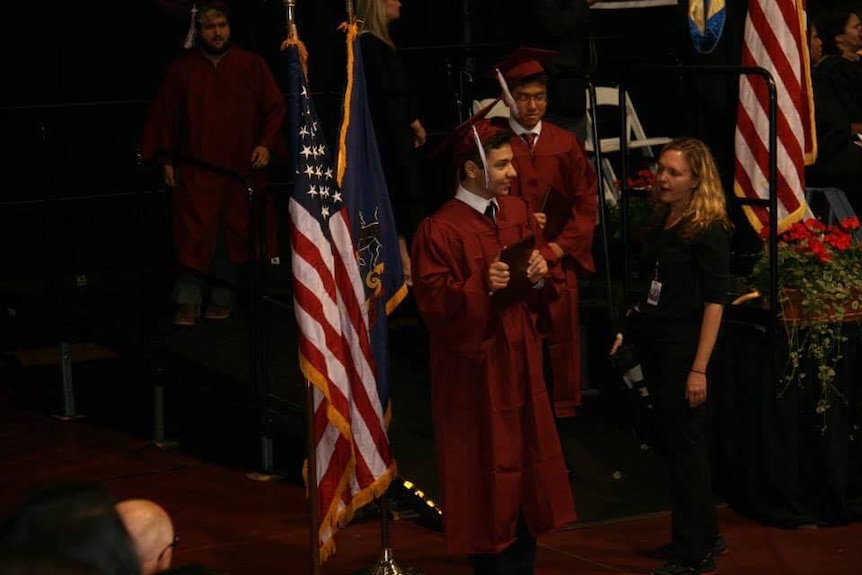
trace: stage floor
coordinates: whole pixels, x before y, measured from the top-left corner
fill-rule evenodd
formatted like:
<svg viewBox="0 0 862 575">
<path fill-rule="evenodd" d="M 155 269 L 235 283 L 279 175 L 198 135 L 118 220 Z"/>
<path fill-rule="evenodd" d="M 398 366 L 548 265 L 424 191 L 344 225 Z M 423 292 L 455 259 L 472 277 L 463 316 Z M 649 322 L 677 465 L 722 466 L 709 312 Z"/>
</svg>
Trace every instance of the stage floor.
<svg viewBox="0 0 862 575">
<path fill-rule="evenodd" d="M 0 516 L 20 502 L 29 490 L 58 481 L 100 481 L 120 498 L 141 497 L 158 500 L 172 515 L 181 542 L 175 552 L 175 564 L 200 563 L 221 573 L 310 573 L 307 515 L 303 488 L 288 482 L 260 482 L 249 480 L 242 470 L 213 463 L 184 453 L 157 448 L 138 435 L 86 419 L 67 423 L 21 405 L 26 395 L 5 377 L 0 388 Z M 814 529 L 782 530 L 762 526 L 722 507 L 719 512 L 721 528 L 731 552 L 719 561 L 721 572 L 737 575 L 774 574 L 791 575 L 802 574 L 848 575 L 858 573 L 862 554 L 862 525 Z M 642 550 L 663 543 L 669 532 L 669 516 L 663 513 L 588 525 L 573 524 L 572 528 L 539 538 L 538 575 L 647 573 L 655 562 L 641 555 Z M 398 563 L 421 569 L 427 575 L 467 575 L 472 571 L 464 558 L 446 556 L 442 534 L 410 521 L 396 521 L 392 526 L 392 542 Z M 346 575 L 375 564 L 379 550 L 379 533 L 376 521 L 354 522 L 337 535 L 337 554 L 321 569 L 323 574 Z"/>
<path fill-rule="evenodd" d="M 250 471 L 261 465 L 258 418 L 255 409 L 257 398 L 250 383 L 249 306 L 242 300 L 228 321 L 202 321 L 191 329 L 172 326 L 169 279 L 163 274 L 116 273 L 90 276 L 82 287 L 68 282 L 64 291 L 63 329 L 73 341 L 92 342 L 117 354 L 115 359 L 88 361 L 89 355 L 73 352 L 73 378 L 80 408 L 101 423 L 147 436 L 152 433 L 152 385 L 156 366 L 165 385 L 166 427 L 168 438 L 179 440 L 185 452 Z M 585 370 L 596 395 L 587 395 L 577 417 L 562 421 L 559 435 L 573 474 L 571 479 L 582 523 L 592 523 L 662 511 L 669 508 L 664 469 L 655 452 L 642 449 L 641 442 L 632 434 L 627 400 L 618 382 L 610 383 L 604 359 L 608 331 L 601 300 L 591 307 L 589 300 L 583 302 L 584 334 L 586 341 Z M 402 477 L 416 483 L 432 500 L 439 501 L 430 406 L 430 384 L 427 365 L 427 335 L 407 302 L 397 312 L 390 325 L 392 399 L 391 444 Z M 284 268 L 267 269 L 268 296 L 281 304 L 266 304 L 264 332 L 266 404 L 269 430 L 274 440 L 274 463 L 277 470 L 298 484 L 304 451 L 304 385 L 297 361 L 297 337 L 287 280 Z M 19 342 L 16 353 L 23 358 L 40 354 L 57 359 L 59 352 Z M 59 367 L 47 365 L 25 376 L 32 380 L 50 381 L 59 377 Z M 33 318 L 22 312 L 18 331 L 37 331 L 49 318 Z M 46 383 L 43 406 L 57 407 L 58 388 Z"/>
</svg>

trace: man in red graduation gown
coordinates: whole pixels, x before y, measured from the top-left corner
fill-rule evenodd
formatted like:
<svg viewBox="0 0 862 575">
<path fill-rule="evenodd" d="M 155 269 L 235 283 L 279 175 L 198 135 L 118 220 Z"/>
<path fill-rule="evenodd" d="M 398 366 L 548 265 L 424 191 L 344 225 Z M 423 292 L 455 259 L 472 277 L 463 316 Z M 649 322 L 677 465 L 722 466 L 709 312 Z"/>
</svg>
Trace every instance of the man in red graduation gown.
<svg viewBox="0 0 862 575">
<path fill-rule="evenodd" d="M 171 65 L 151 108 L 141 144 L 143 158 L 152 159 L 160 151 L 177 153 L 233 171 L 249 179 L 257 191 L 265 185 L 265 168 L 269 163 L 271 153 L 278 143 L 285 110 L 283 97 L 265 61 L 258 56 L 230 44 L 229 8 L 222 2 L 213 2 L 201 8 L 196 22 L 198 46 Z M 205 285 L 198 274 L 212 271 L 228 281 L 236 281 L 236 265 L 248 259 L 248 203 L 246 190 L 241 183 L 221 175 L 160 157 L 165 181 L 173 190 L 173 234 L 179 263 L 186 271 L 177 282 L 175 297 L 179 307 L 174 322 L 179 325 L 193 325 L 199 312 Z M 206 314 L 209 319 L 223 319 L 231 313 L 231 291 L 215 285 Z M 217 239 L 221 233 L 226 247 L 216 252 Z"/>
<path fill-rule="evenodd" d="M 541 227 L 548 225 L 543 234 L 547 243 L 542 253 L 550 265 L 558 264 L 562 273 L 556 276 L 560 298 L 551 305 L 551 330 L 545 348 L 551 374 L 546 374 L 553 398 L 555 414 L 558 418 L 572 417 L 581 400 L 581 360 L 578 279 L 595 271 L 592 253 L 593 234 L 597 215 L 597 178 L 581 144 L 572 133 L 543 120 L 548 105 L 547 92 L 548 79 L 543 66 L 556 52 L 521 47 L 498 65 L 510 91 L 517 116 L 512 112 L 509 121 L 512 132 L 512 151 L 518 176 L 512 184 L 512 195 L 521 196 L 528 202 Z M 545 206 L 557 213 L 545 213 Z"/>
<path fill-rule="evenodd" d="M 524 200 L 506 195 L 515 176 L 508 127 L 479 119 L 459 130 L 456 145 L 461 181 L 455 196 L 418 227 L 413 243 L 414 298 L 430 333 L 433 420 L 448 552 L 469 554 L 476 574 L 533 573 L 537 534 L 559 527 L 577 518 L 542 371 L 540 329 L 542 316 L 547 322 L 547 305 L 556 295 L 542 251 L 543 243 L 536 220 Z M 523 268 L 514 276 L 515 260 L 509 265 L 500 260 L 502 249 L 533 235 L 538 249 L 527 248 L 523 253 Z M 474 140 L 482 141 L 481 153 Z"/>
</svg>

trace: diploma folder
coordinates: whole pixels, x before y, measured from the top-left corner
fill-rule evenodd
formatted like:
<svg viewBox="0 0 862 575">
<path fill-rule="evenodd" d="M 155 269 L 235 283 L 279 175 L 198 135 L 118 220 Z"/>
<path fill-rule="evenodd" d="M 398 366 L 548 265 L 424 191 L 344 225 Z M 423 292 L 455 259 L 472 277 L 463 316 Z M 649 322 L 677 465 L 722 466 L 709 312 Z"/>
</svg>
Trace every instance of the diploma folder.
<svg viewBox="0 0 862 575">
<path fill-rule="evenodd" d="M 532 233 L 523 238 L 503 248 L 500 254 L 500 261 L 509 264 L 510 279 L 506 288 L 494 292 L 494 299 L 504 305 L 508 305 L 524 298 L 533 287 L 527 276 L 527 271 L 531 254 L 535 248 L 535 237 Z"/>
<path fill-rule="evenodd" d="M 552 241 L 562 232 L 569 220 L 572 214 L 572 202 L 550 185 L 543 198 L 540 211 L 546 215 L 546 223 L 542 231 L 543 237 L 548 241 Z"/>
</svg>

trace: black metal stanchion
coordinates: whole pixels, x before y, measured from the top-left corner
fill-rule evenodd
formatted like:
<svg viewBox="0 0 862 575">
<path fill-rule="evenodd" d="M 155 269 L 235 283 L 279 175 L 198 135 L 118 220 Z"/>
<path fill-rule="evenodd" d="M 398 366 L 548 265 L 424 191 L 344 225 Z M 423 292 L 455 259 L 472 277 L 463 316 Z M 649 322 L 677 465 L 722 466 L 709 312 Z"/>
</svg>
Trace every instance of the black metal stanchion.
<svg viewBox="0 0 862 575">
<path fill-rule="evenodd" d="M 422 571 L 414 567 L 402 567 L 398 565 L 394 558 L 394 553 L 391 544 L 389 530 L 389 517 L 390 513 L 388 500 L 388 496 L 385 492 L 377 501 L 379 506 L 381 519 L 381 545 L 382 551 L 378 561 L 374 566 L 356 572 L 355 575 L 422 575 Z"/>
<path fill-rule="evenodd" d="M 73 382 L 72 368 L 71 345 L 65 341 L 61 341 L 59 346 L 60 354 L 61 376 L 62 396 L 63 400 L 62 413 L 56 415 L 56 418 L 65 421 L 73 420 L 82 418 L 83 416 L 77 413 L 76 406 Z"/>
<path fill-rule="evenodd" d="M 251 183 L 246 183 L 246 189 L 248 200 L 248 237 L 250 268 L 249 353 L 249 364 L 250 382 L 253 392 L 257 419 L 260 431 L 261 466 L 259 471 L 246 474 L 249 478 L 258 481 L 268 481 L 281 478 L 274 470 L 273 440 L 271 436 L 267 407 L 267 381 L 266 358 L 264 349 L 263 282 L 264 259 L 266 252 L 266 199 L 264 194 L 257 193 Z"/>
<path fill-rule="evenodd" d="M 59 364 L 61 369 L 60 378 L 62 402 L 61 411 L 54 416 L 58 419 L 68 421 L 83 417 L 77 412 L 76 406 L 72 370 L 72 352 L 70 342 L 66 341 L 65 324 L 66 316 L 64 280 L 62 259 L 58 253 L 58 222 L 56 201 L 51 192 L 49 179 L 51 171 L 47 167 L 46 157 L 48 153 L 48 129 L 45 120 L 38 123 L 39 137 L 39 161 L 42 168 L 43 204 L 44 208 L 46 261 L 51 263 L 48 270 L 47 286 L 51 288 L 48 297 L 54 296 L 53 323 L 54 333 L 59 344 Z"/>
<path fill-rule="evenodd" d="M 165 150 L 160 150 L 155 153 L 155 159 L 167 158 L 180 163 L 194 166 L 225 177 L 242 184 L 246 194 L 248 209 L 247 231 L 248 235 L 249 282 L 248 297 L 249 310 L 248 349 L 248 366 L 249 380 L 256 417 L 261 429 L 261 471 L 246 474 L 251 479 L 265 481 L 277 478 L 273 471 L 273 443 L 268 431 L 267 411 L 266 407 L 267 393 L 266 382 L 263 376 L 263 364 L 262 309 L 263 296 L 262 287 L 261 259 L 266 251 L 258 246 L 258 230 L 265 218 L 258 218 L 258 208 L 265 209 L 266 205 L 261 199 L 263 195 L 257 192 L 249 180 L 236 172 L 192 157 Z"/>
</svg>

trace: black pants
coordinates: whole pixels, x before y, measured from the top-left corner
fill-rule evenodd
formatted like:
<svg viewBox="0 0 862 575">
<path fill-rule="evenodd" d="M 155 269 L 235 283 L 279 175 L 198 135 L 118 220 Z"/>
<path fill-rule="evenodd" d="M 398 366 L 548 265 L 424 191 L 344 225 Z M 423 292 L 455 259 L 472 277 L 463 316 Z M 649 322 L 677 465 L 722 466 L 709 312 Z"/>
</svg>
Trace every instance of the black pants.
<svg viewBox="0 0 862 575">
<path fill-rule="evenodd" d="M 173 299 L 178 304 L 190 304 L 200 307 L 205 298 L 212 304 L 233 308 L 235 301 L 235 295 L 232 286 L 238 283 L 240 266 L 230 261 L 223 227 L 220 224 L 209 272 L 218 281 L 210 282 L 201 275 L 187 270 L 181 272 L 174 286 Z"/>
<path fill-rule="evenodd" d="M 704 404 L 696 408 L 690 408 L 685 398 L 685 385 L 696 352 L 696 341 L 681 343 L 646 341 L 642 344 L 642 366 L 654 407 L 656 431 L 656 445 L 669 466 L 672 498 L 672 537 L 680 553 L 676 559 L 688 564 L 696 563 L 707 555 L 718 532 L 716 516 L 712 498 L 711 479 L 708 446 L 704 431 L 706 410 Z M 708 379 L 707 398 L 712 391 Z"/>
<path fill-rule="evenodd" d="M 518 519 L 516 530 L 516 541 L 504 550 L 495 554 L 473 554 L 469 556 L 475 575 L 533 575 L 536 556 L 536 538 L 531 535 L 525 521 L 522 512 Z"/>
</svg>

